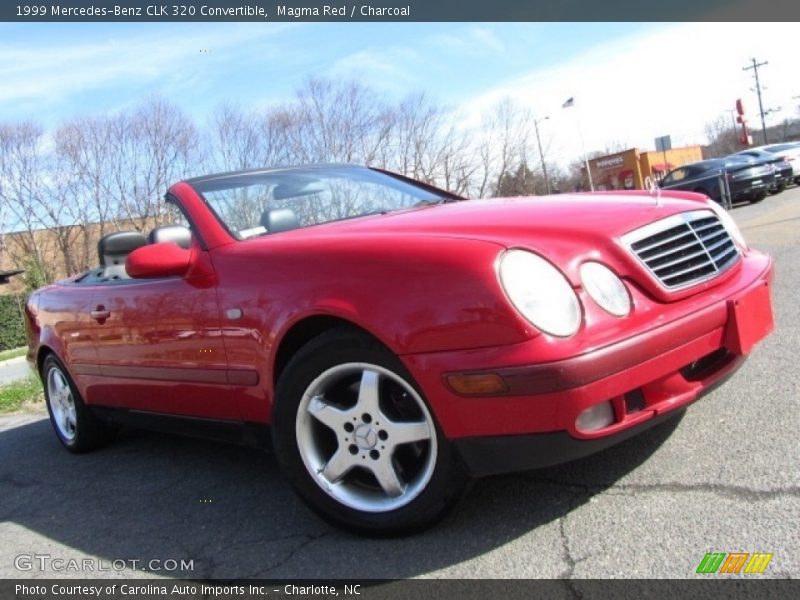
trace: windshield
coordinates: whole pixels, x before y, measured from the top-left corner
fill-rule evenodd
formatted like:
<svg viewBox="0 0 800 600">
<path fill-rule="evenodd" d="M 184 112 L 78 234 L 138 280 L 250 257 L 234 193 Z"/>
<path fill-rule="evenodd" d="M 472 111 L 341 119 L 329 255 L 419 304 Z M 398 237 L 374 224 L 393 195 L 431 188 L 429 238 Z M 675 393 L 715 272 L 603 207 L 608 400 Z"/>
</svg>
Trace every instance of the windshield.
<svg viewBox="0 0 800 600">
<path fill-rule="evenodd" d="M 381 172 L 362 167 L 342 166 L 309 167 L 214 176 L 189 181 L 234 236 L 239 239 L 373 214 L 378 214 L 441 202 L 453 198 L 448 193 L 408 182 Z"/>
<path fill-rule="evenodd" d="M 795 142 L 793 143 L 780 144 L 767 147 L 764 149 L 774 153 L 792 149 L 796 149 L 800 147 L 800 143 Z"/>
</svg>

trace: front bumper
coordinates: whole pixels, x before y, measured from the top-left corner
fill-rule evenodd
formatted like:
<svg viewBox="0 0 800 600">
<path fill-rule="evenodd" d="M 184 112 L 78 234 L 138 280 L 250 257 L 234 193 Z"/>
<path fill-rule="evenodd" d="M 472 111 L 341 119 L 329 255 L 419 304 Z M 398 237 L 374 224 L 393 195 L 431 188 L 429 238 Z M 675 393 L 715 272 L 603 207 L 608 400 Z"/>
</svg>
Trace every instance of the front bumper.
<svg viewBox="0 0 800 600">
<path fill-rule="evenodd" d="M 772 330 L 773 322 L 769 291 L 772 278 L 772 264 L 770 258 L 755 252 L 743 259 L 741 269 L 715 288 L 674 304 L 681 306 L 680 316 L 666 322 L 653 318 L 658 325 L 585 353 L 539 363 L 531 363 L 532 348 L 541 348 L 542 339 L 506 354 L 497 349 L 403 357 L 429 398 L 446 436 L 451 439 L 469 470 L 480 475 L 547 466 L 584 456 L 619 442 L 666 419 L 721 384 L 741 366 L 752 347 Z M 498 375 L 506 385 L 504 391 L 490 396 L 459 396 L 446 382 L 451 374 Z M 576 418 L 589 407 L 609 401 L 615 418 L 610 425 L 591 431 L 578 430 Z M 513 360 L 528 354 L 527 364 Z M 483 354 L 483 368 L 473 367 Z M 461 360 L 461 369 L 453 368 Z"/>
<path fill-rule="evenodd" d="M 645 420 L 613 434 L 593 439 L 578 439 L 565 432 L 553 432 L 523 435 L 471 437 L 456 439 L 453 443 L 462 462 L 472 476 L 479 477 L 549 467 L 585 457 L 618 444 L 677 416 L 683 412 L 685 406 L 654 415 Z M 693 399 L 695 401 L 706 395 L 727 381 L 744 362 L 744 358 L 740 357 L 725 374 L 699 391 Z"/>
</svg>

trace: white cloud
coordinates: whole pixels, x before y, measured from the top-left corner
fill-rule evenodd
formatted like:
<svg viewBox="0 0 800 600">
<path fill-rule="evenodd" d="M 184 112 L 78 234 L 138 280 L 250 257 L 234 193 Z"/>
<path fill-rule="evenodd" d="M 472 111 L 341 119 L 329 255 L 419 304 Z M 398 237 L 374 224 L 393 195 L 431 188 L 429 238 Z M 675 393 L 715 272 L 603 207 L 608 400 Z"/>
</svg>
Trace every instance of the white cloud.
<svg viewBox="0 0 800 600">
<path fill-rule="evenodd" d="M 496 86 L 461 106 L 466 123 L 478 123 L 481 113 L 507 96 L 551 120 L 542 127 L 543 138 L 551 138 L 554 157 L 563 163 L 581 156 L 576 119 L 578 115 L 588 151 L 602 149 L 612 142 L 652 149 L 655 136 L 672 135 L 673 145 L 705 143 L 704 124 L 721 116 L 731 117 L 728 113 L 738 97 L 744 98 L 754 129 L 758 121 L 752 73 L 741 70 L 752 57 L 770 62 L 760 72 L 766 108 L 783 106 L 783 115 L 796 114 L 797 100 L 793 100 L 800 92 L 796 77 L 795 23 L 692 23 L 671 26 L 597 46 L 575 58 L 549 68 L 525 74 Z M 575 97 L 575 108 L 562 109 L 561 105 L 569 97 Z"/>
<path fill-rule="evenodd" d="M 363 82 L 370 86 L 378 89 L 395 93 L 403 92 L 418 85 L 418 80 L 409 67 L 419 61 L 419 55 L 412 49 L 395 46 L 394 47 L 370 48 L 353 53 L 336 60 L 327 71 L 326 75 L 331 77 L 352 79 Z"/>
<path fill-rule="evenodd" d="M 435 49 L 461 55 L 478 56 L 489 54 L 499 54 L 506 51 L 506 45 L 496 31 L 485 26 L 473 26 L 457 33 L 442 33 L 434 34 L 428 38 L 427 43 Z"/>
<path fill-rule="evenodd" d="M 449 59 L 462 58 L 492 57 L 499 61 L 507 50 L 506 43 L 495 29 L 485 26 L 458 26 L 450 33 L 436 33 L 421 37 L 412 43 L 401 39 L 394 43 L 368 47 L 336 59 L 324 74 L 337 78 L 351 78 L 361 81 L 374 88 L 394 95 L 401 96 L 411 92 L 422 91 L 430 92 L 430 73 L 445 72 L 449 69 Z"/>
<path fill-rule="evenodd" d="M 97 29 L 97 35 L 77 40 L 70 38 L 49 40 L 43 43 L 40 36 L 33 37 L 30 46 L 17 43 L 0 43 L 0 56 L 5 57 L 0 64 L 0 103 L 53 104 L 74 94 L 95 90 L 106 91 L 118 85 L 138 84 L 152 92 L 152 84 L 157 81 L 169 81 L 173 83 L 198 80 L 202 71 L 207 65 L 224 61 L 227 53 L 248 42 L 266 38 L 294 24 L 271 25 L 269 29 L 251 25 L 243 25 L 165 29 L 123 30 L 116 36 L 107 29 Z"/>
</svg>

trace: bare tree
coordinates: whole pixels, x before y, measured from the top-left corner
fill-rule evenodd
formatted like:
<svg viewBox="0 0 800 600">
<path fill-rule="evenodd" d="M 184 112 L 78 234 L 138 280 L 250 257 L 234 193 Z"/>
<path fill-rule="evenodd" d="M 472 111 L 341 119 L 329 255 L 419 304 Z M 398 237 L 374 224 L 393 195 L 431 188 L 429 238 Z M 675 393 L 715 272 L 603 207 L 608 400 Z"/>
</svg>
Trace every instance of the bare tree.
<svg viewBox="0 0 800 600">
<path fill-rule="evenodd" d="M 177 107 L 160 98 L 154 98 L 139 107 L 125 124 L 128 135 L 121 135 L 120 140 L 131 141 L 132 150 L 123 154 L 134 161 L 127 166 L 119 165 L 116 171 L 133 184 L 129 197 L 122 198 L 121 204 L 130 220 L 139 221 L 144 226 L 161 223 L 166 214 L 163 198 L 164 192 L 171 183 L 192 174 L 201 174 L 195 171 L 202 162 L 204 157 L 199 146 L 199 134 L 193 122 Z"/>
<path fill-rule="evenodd" d="M 461 115 L 418 92 L 394 103 L 359 82 L 308 78 L 286 102 L 255 110 L 230 104 L 220 105 L 202 132 L 184 111 L 162 98 L 154 97 L 135 107 L 112 114 L 69 119 L 49 137 L 34 123 L 0 125 L 0 230 L 20 229 L 20 252 L 47 270 L 47 279 L 59 272 L 79 271 L 94 261 L 94 243 L 98 236 L 125 227 L 150 228 L 168 218 L 162 195 L 170 183 L 209 169 L 224 170 L 320 162 L 351 162 L 386 168 L 466 196 L 485 197 L 500 193 L 542 193 L 544 186 L 531 111 L 507 99 L 490 108 L 478 126 L 466 126 Z M 341 210 L 348 215 L 368 200 L 347 197 L 348 189 L 330 191 L 342 200 Z M 323 214 L 323 198 L 309 197 L 309 214 Z M 256 205 L 264 201 L 254 192 L 242 192 L 241 201 Z M 35 234 L 43 227 L 51 231 L 47 236 Z M 59 265 L 47 258 L 55 251 Z M 548 163 L 549 172 L 558 171 Z M 573 169 L 576 180 L 581 171 Z"/>
<path fill-rule="evenodd" d="M 246 111 L 232 104 L 222 104 L 216 110 L 210 123 L 208 144 L 211 162 L 216 170 L 223 171 L 231 171 L 270 166 L 279 166 L 291 163 L 294 157 L 288 140 L 287 129 L 291 127 L 292 119 L 284 107 L 278 106 L 270 109 L 261 114 L 251 111 Z"/>
<path fill-rule="evenodd" d="M 739 140 L 739 131 L 733 128 L 730 118 L 721 115 L 714 120 L 705 125 L 705 132 L 709 143 L 704 149 L 703 155 L 707 158 L 714 158 L 728 155 L 740 151 L 744 147 Z"/>
<path fill-rule="evenodd" d="M 474 195 L 481 197 L 495 195 L 502 179 L 511 176 L 524 164 L 529 168 L 538 169 L 538 161 L 528 158 L 539 155 L 534 151 L 535 137 L 533 130 L 533 116 L 530 110 L 522 108 L 509 99 L 504 99 L 496 105 L 485 115 L 479 131 L 474 133 L 475 142 L 474 157 L 476 167 L 471 188 Z"/>
<path fill-rule="evenodd" d="M 51 280 L 54 272 L 53 265 L 46 258 L 46 240 L 36 233 L 44 227 L 41 212 L 47 192 L 46 170 L 43 164 L 42 149 L 43 130 L 31 121 L 14 124 L 0 124 L 0 198 L 7 216 L 9 229 L 16 232 L 15 243 L 6 248 L 12 259 L 17 265 L 43 272 L 47 280 Z"/>
<path fill-rule="evenodd" d="M 332 161 L 372 163 L 378 158 L 380 146 L 387 141 L 391 123 L 386 106 L 372 90 L 356 82 L 337 82 L 321 79 L 309 79 L 297 90 L 294 101 L 283 108 L 285 117 L 291 124 L 286 128 L 293 156 L 303 162 L 328 162 Z"/>
</svg>

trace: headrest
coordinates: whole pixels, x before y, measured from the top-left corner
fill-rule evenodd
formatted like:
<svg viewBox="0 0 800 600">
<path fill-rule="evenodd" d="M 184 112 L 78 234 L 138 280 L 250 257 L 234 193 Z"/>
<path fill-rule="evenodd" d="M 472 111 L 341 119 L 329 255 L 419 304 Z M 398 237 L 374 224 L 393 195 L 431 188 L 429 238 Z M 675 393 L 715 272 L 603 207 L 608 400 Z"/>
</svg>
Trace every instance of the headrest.
<svg viewBox="0 0 800 600">
<path fill-rule="evenodd" d="M 151 244 L 169 242 L 174 242 L 179 246 L 185 249 L 189 248 L 191 241 L 191 233 L 189 229 L 181 225 L 166 225 L 154 228 L 148 235 L 147 241 Z"/>
<path fill-rule="evenodd" d="M 107 264 L 111 257 L 118 257 L 125 256 L 137 248 L 147 244 L 147 240 L 143 234 L 135 231 L 121 231 L 108 234 L 100 239 L 97 246 L 99 259 L 100 264 Z"/>
</svg>

